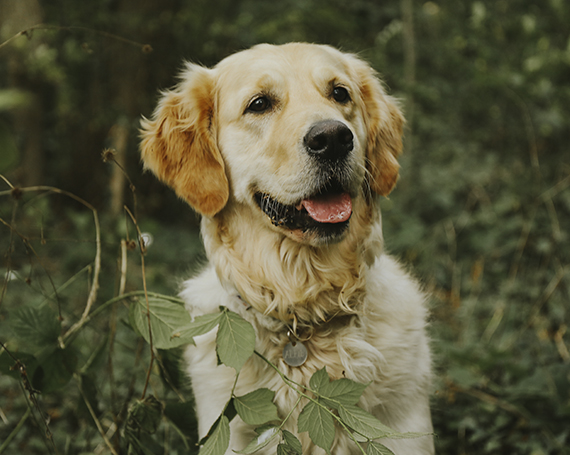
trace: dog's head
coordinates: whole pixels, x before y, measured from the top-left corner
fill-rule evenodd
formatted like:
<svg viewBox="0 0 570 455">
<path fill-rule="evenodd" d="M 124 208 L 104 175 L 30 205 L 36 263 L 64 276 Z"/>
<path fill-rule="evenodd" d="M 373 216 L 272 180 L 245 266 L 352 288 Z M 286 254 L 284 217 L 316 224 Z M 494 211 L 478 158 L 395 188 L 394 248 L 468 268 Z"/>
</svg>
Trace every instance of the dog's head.
<svg viewBox="0 0 570 455">
<path fill-rule="evenodd" d="M 143 121 L 142 156 L 146 167 L 167 183 L 196 210 L 206 217 L 213 217 L 238 205 L 251 211 L 253 217 L 262 217 L 266 226 L 300 242 L 316 245 L 340 240 L 349 228 L 355 198 L 389 194 L 397 180 L 399 166 L 396 159 L 401 151 L 403 119 L 395 101 L 386 94 L 371 67 L 358 58 L 326 46 L 296 43 L 281 46 L 261 45 L 225 58 L 213 70 L 188 63 L 175 90 L 164 92 L 152 119 Z"/>
</svg>

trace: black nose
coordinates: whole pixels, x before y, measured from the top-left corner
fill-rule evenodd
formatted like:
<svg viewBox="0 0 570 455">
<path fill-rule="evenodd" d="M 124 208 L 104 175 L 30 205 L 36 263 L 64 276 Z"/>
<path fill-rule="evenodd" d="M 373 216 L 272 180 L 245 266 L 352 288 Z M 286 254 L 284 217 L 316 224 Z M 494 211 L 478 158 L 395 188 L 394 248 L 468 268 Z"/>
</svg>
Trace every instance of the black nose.
<svg viewBox="0 0 570 455">
<path fill-rule="evenodd" d="M 331 160 L 340 160 L 346 157 L 353 148 L 353 135 L 350 129 L 344 123 L 334 120 L 326 120 L 314 124 L 309 130 L 304 138 L 305 147 L 309 154 L 322 159 Z"/>
</svg>

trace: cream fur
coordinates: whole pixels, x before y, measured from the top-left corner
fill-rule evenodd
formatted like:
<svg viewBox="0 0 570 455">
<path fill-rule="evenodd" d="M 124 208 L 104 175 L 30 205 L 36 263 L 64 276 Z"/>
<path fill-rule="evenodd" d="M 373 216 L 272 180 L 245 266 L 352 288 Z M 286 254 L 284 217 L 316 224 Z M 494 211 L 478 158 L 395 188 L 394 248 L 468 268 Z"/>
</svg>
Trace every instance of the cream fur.
<svg viewBox="0 0 570 455">
<path fill-rule="evenodd" d="M 429 404 L 431 366 L 429 344 L 425 331 L 426 317 L 425 297 L 416 283 L 390 256 L 384 254 L 380 215 L 376 196 L 389 194 L 398 176 L 397 156 L 401 150 L 402 117 L 395 101 L 387 95 L 370 67 L 356 57 L 325 46 L 294 43 L 282 46 L 263 45 L 232 55 L 210 70 L 189 64 L 178 87 L 165 94 L 153 118 L 144 122 L 142 151 L 145 164 L 203 215 L 201 231 L 210 264 L 200 275 L 185 282 L 182 294 L 193 316 L 216 312 L 222 305 L 240 314 L 256 328 L 258 350 L 292 380 L 307 385 L 312 374 L 325 366 L 332 379 L 344 377 L 369 384 L 359 404 L 389 426 L 401 432 L 432 432 Z M 255 191 L 267 192 L 284 204 L 295 204 L 315 191 L 320 169 L 307 156 L 302 139 L 312 124 L 327 119 L 343 122 L 354 135 L 354 146 L 345 163 L 349 172 L 353 211 L 346 234 L 335 243 L 321 242 L 317 235 L 273 226 L 252 199 Z M 204 436 L 229 398 L 236 371 L 216 363 L 214 332 L 196 338 L 196 346 L 187 348 L 188 369 L 195 392 L 200 436 Z M 282 418 L 291 410 L 298 396 L 260 359 L 253 355 L 241 371 L 236 392 L 237 396 L 265 386 L 276 392 L 275 402 Z M 291 324 L 313 333 L 306 345 L 310 355 L 301 367 L 288 367 L 280 356 Z M 432 436 L 419 438 L 381 441 L 398 455 L 434 453 Z M 232 421 L 229 454 L 244 447 L 255 433 L 237 417 Z M 332 455 L 359 453 L 343 430 L 337 429 Z M 261 94 L 270 96 L 275 106 L 261 114 L 247 113 L 248 102 Z M 335 103 L 330 96 L 331 86 L 345 86 L 351 98 L 349 103 Z M 303 454 L 323 454 L 302 432 Z M 295 434 L 300 405 L 286 427 Z M 276 453 L 273 446 L 261 453 Z"/>
</svg>

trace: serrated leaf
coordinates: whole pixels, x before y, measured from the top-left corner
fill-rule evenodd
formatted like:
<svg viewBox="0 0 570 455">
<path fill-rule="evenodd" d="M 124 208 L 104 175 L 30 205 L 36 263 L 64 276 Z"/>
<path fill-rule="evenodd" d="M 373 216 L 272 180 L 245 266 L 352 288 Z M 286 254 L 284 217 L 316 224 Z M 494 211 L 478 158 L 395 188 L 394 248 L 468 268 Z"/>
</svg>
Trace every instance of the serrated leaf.
<svg viewBox="0 0 570 455">
<path fill-rule="evenodd" d="M 342 419 L 344 423 L 357 432 L 369 439 L 375 439 L 389 436 L 390 435 L 398 433 L 382 423 L 375 417 L 357 406 L 345 405 L 341 405 L 338 409 L 340 418 Z"/>
<path fill-rule="evenodd" d="M 230 432 L 229 421 L 226 416 L 221 416 L 216 427 L 199 452 L 200 455 L 224 455 L 229 445 L 230 437 Z"/>
<path fill-rule="evenodd" d="M 39 308 L 29 307 L 24 307 L 17 310 L 12 313 L 10 319 L 10 326 L 12 331 L 18 340 L 22 345 L 44 348 L 50 345 L 57 346 L 59 337 L 61 330 L 61 324 L 58 319 L 57 314 L 48 307 L 44 306 Z"/>
<path fill-rule="evenodd" d="M 368 455 L 396 455 L 390 449 L 379 443 L 374 442 L 370 442 L 368 445 L 366 453 Z"/>
<path fill-rule="evenodd" d="M 275 426 L 264 426 L 262 431 L 257 432 L 260 429 L 256 429 L 258 436 L 253 439 L 243 450 L 234 452 L 244 455 L 248 455 L 260 450 L 270 444 L 279 434 L 279 427 Z"/>
<path fill-rule="evenodd" d="M 310 379 L 309 384 L 312 390 L 316 392 L 320 393 L 320 389 L 330 383 L 330 378 L 326 370 L 326 367 L 323 367 L 322 369 L 315 372 Z"/>
<path fill-rule="evenodd" d="M 251 324 L 235 313 L 225 310 L 221 314 L 217 338 L 217 353 L 222 363 L 233 368 L 238 372 L 253 353 L 255 346 L 255 332 Z"/>
<path fill-rule="evenodd" d="M 172 333 L 182 325 L 190 324 L 192 320 L 190 315 L 184 307 L 176 303 L 166 300 L 154 298 L 149 298 L 149 306 L 150 322 L 152 334 L 153 347 L 160 349 L 170 349 L 186 343 L 185 341 L 178 338 L 173 338 Z M 150 344 L 148 316 L 147 315 L 147 305 L 145 299 L 139 299 L 131 303 L 129 310 L 129 320 L 137 332 Z"/>
<path fill-rule="evenodd" d="M 309 402 L 304 408 L 300 414 L 298 420 L 298 431 L 301 432 L 307 431 L 312 441 L 327 452 L 329 452 L 334 440 L 335 430 L 333 418 L 330 412 L 326 409 L 313 402 Z"/>
<path fill-rule="evenodd" d="M 296 436 L 287 430 L 283 430 L 282 432 L 285 445 L 289 447 L 288 453 L 292 454 L 302 455 L 302 447 L 301 443 Z"/>
<path fill-rule="evenodd" d="M 323 404 L 336 409 L 341 405 L 355 405 L 359 400 L 367 385 L 357 383 L 349 379 L 343 378 L 338 380 L 330 381 L 330 377 L 324 368 L 314 373 L 310 380 L 310 388 L 317 393 Z"/>
<path fill-rule="evenodd" d="M 277 412 L 277 408 L 273 402 L 275 392 L 265 388 L 261 388 L 249 393 L 241 397 L 235 397 L 233 400 L 236 410 L 239 415 L 244 422 L 251 425 L 261 425 L 267 422 L 279 419 Z"/>
<path fill-rule="evenodd" d="M 182 325 L 177 328 L 172 335 L 173 338 L 177 338 L 182 344 L 195 344 L 193 338 L 209 332 L 217 326 L 222 315 L 221 313 L 211 313 L 194 318 L 194 320 L 187 324 Z"/>
<path fill-rule="evenodd" d="M 355 405 L 359 400 L 367 385 L 365 384 L 360 384 L 348 379 L 345 378 L 333 381 L 321 387 L 319 391 L 323 403 L 337 410 L 342 405 Z"/>
</svg>

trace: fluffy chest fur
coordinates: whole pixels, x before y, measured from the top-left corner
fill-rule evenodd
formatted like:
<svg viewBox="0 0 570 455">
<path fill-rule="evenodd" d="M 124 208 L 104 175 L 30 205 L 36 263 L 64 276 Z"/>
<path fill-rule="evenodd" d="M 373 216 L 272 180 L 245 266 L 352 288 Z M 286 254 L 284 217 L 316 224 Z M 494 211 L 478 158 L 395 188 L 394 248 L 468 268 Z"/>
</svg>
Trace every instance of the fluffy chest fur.
<svg viewBox="0 0 570 455">
<path fill-rule="evenodd" d="M 282 359 L 282 349 L 288 341 L 287 326 L 272 317 L 264 315 L 244 303 L 235 289 L 223 288 L 213 267 L 209 267 L 199 276 L 185 283 L 182 295 L 194 316 L 217 311 L 221 304 L 238 313 L 254 326 L 257 336 L 256 350 L 272 362 L 290 379 L 308 387 L 310 377 L 324 366 L 332 379 L 345 377 L 361 383 L 369 383 L 359 405 L 398 431 L 431 432 L 427 394 L 430 388 L 430 356 L 425 330 L 426 313 L 423 296 L 415 283 L 390 256 L 382 255 L 366 272 L 366 285 L 361 310 L 352 317 L 343 317 L 343 324 L 329 323 L 317 328 L 307 344 L 308 360 L 300 367 L 289 367 Z M 196 345 L 187 349 L 188 368 L 195 392 L 201 436 L 205 435 L 218 416 L 229 398 L 235 376 L 233 369 L 217 364 L 215 353 L 215 335 L 211 333 L 196 339 Z M 236 395 L 242 395 L 258 388 L 265 387 L 275 391 L 280 417 L 284 418 L 295 406 L 297 395 L 274 370 L 254 355 L 242 369 L 236 390 Z M 382 442 L 398 454 L 411 454 L 432 453 L 433 445 L 430 437 Z M 255 436 L 253 430 L 236 418 L 232 424 L 231 449 L 240 450 Z M 338 429 L 332 453 L 359 453 L 345 433 Z M 306 453 L 321 453 L 319 448 L 314 446 L 305 434 L 300 434 Z M 288 424 L 290 430 L 296 433 L 296 420 L 304 403 L 302 401 L 293 412 Z"/>
</svg>

